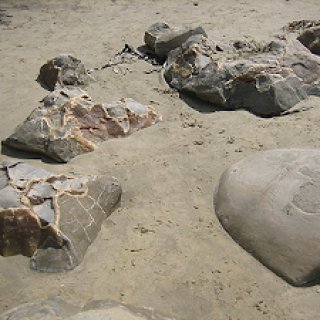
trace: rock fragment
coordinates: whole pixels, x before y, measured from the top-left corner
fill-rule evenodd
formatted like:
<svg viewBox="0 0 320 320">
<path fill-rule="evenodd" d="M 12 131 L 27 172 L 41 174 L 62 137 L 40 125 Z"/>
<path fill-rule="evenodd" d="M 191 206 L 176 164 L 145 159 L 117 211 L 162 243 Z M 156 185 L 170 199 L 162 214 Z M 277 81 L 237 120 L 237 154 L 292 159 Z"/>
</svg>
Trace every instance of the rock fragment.
<svg viewBox="0 0 320 320">
<path fill-rule="evenodd" d="M 52 92 L 56 87 L 58 85 L 63 86 L 67 85 L 78 86 L 82 86 L 88 83 L 90 78 L 86 70 L 84 65 L 81 61 L 74 57 L 70 55 L 66 54 L 62 54 L 50 60 L 41 67 L 37 80 L 40 84 Z"/>
<path fill-rule="evenodd" d="M 109 216 L 120 201 L 121 189 L 119 182 L 114 178 L 109 178 L 105 176 L 75 177 L 54 174 L 20 162 L 1 162 L 0 167 L 0 173 L 7 177 L 6 185 L 2 184 L 0 191 L 0 252 L 2 256 L 22 255 L 31 257 L 31 267 L 36 270 L 46 272 L 58 272 L 71 270 L 81 263 L 87 249 L 96 237 L 104 220 Z"/>
<path fill-rule="evenodd" d="M 320 223 L 320 151 L 315 149 L 281 149 L 256 153 L 231 166 L 222 175 L 214 198 L 215 212 L 222 225 L 235 241 L 271 270 L 295 286 L 309 285 L 320 280 L 320 249 L 319 245 L 320 239 L 319 229 Z"/>
<path fill-rule="evenodd" d="M 152 107 L 143 105 L 129 98 L 107 104 L 96 103 L 82 90 L 78 88 L 65 88 L 57 90 L 48 95 L 43 101 L 39 107 L 35 109 L 23 123 L 17 127 L 14 133 L 3 142 L 5 145 L 22 150 L 43 154 L 59 162 L 67 162 L 75 156 L 92 151 L 103 142 L 112 138 L 125 137 L 140 129 L 146 128 L 161 121 L 161 115 L 156 112 Z"/>
<path fill-rule="evenodd" d="M 144 40 L 147 46 L 154 51 L 156 55 L 162 58 L 166 58 L 169 52 L 174 49 L 180 46 L 190 37 L 194 35 L 201 35 L 206 36 L 206 34 L 202 27 L 198 27 L 194 28 L 190 27 L 171 27 L 165 23 L 159 22 L 150 26 L 145 33 Z"/>
<path fill-rule="evenodd" d="M 320 55 L 320 26 L 312 28 L 310 28 L 304 31 L 297 39 L 313 53 L 313 54 Z"/>
</svg>

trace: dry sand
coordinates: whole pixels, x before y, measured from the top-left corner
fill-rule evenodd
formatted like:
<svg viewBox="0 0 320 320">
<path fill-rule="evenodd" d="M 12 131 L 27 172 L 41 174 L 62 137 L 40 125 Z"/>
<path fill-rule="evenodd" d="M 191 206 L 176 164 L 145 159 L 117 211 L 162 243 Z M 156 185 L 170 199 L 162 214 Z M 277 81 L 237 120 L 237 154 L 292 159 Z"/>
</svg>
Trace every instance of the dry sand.
<svg viewBox="0 0 320 320">
<path fill-rule="evenodd" d="M 122 183 L 124 191 L 122 205 L 103 225 L 101 233 L 88 251 L 82 264 L 73 271 L 63 274 L 43 274 L 30 271 L 27 257 L 0 258 L 0 311 L 37 299 L 59 296 L 67 300 L 79 300 L 83 302 L 96 299 L 113 299 L 138 306 L 152 307 L 178 320 L 249 319 L 318 319 L 320 312 L 320 289 L 316 286 L 308 288 L 294 288 L 268 270 L 237 245 L 223 230 L 214 214 L 213 203 L 213 191 L 223 170 L 229 165 L 258 150 L 286 147 L 320 147 L 320 98 L 310 98 L 298 105 L 309 110 L 282 117 L 271 119 L 261 119 L 245 111 L 225 112 L 212 112 L 193 101 L 180 99 L 177 93 L 168 91 L 160 77 L 159 69 L 141 60 L 133 64 L 122 66 L 122 72 L 116 73 L 109 68 L 95 73 L 96 80 L 86 89 L 95 99 L 106 102 L 123 97 L 131 97 L 143 103 L 153 105 L 163 113 L 164 122 L 124 139 L 107 142 L 96 151 L 76 158 L 66 165 L 47 163 L 29 155 L 13 152 L 10 157 L 24 159 L 28 162 L 58 172 L 85 174 L 97 174 L 104 173 L 116 176 Z M 179 0 L 140 1 L 120 0 L 88 0 L 30 1 L 2 0 L 0 6 L 13 16 L 8 26 L 0 25 L 0 95 L 0 139 L 7 137 L 47 93 L 35 80 L 41 64 L 59 53 L 70 53 L 82 60 L 88 68 L 101 66 L 127 43 L 136 47 L 142 44 L 144 31 L 152 23 L 163 20 L 174 25 L 186 24 L 202 25 L 213 40 L 249 38 L 267 39 L 280 32 L 281 27 L 290 21 L 304 19 L 318 19 L 320 15 L 319 0 L 240 1 L 234 0 L 199 0 L 197 7 L 193 1 Z"/>
</svg>

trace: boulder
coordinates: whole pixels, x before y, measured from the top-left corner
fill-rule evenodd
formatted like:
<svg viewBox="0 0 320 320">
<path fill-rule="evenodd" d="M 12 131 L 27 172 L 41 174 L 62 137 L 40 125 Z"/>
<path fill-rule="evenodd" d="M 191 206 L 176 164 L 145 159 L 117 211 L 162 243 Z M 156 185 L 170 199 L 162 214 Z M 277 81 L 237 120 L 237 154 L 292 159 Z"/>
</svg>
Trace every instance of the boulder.
<svg viewBox="0 0 320 320">
<path fill-rule="evenodd" d="M 301 34 L 297 39 L 313 53 L 317 55 L 320 55 L 320 26 L 318 26 L 316 27 L 310 28 L 301 33 Z"/>
<path fill-rule="evenodd" d="M 158 22 L 150 26 L 145 33 L 144 40 L 146 44 L 150 49 L 154 51 L 157 56 L 161 58 L 166 58 L 169 52 L 174 49 L 180 46 L 190 37 L 194 35 L 201 35 L 206 36 L 206 34 L 202 27 L 198 27 L 194 28 L 190 27 L 171 27 L 165 23 Z"/>
<path fill-rule="evenodd" d="M 267 267 L 293 285 L 298 286 L 310 285 L 320 281 L 320 245 L 320 151 L 315 149 L 281 149 L 256 153 L 229 167 L 222 175 L 214 197 L 215 212 L 222 225 L 235 241 Z"/>
<path fill-rule="evenodd" d="M 86 92 L 78 88 L 66 87 L 55 91 L 50 94 L 42 101 L 40 106 L 33 111 L 24 122 L 17 127 L 14 133 L 3 142 L 5 145 L 22 150 L 43 154 L 59 162 L 67 162 L 75 156 L 92 151 L 103 142 L 111 138 L 125 137 L 136 131 L 150 126 L 160 121 L 162 117 L 150 106 L 145 106 L 131 99 L 125 99 L 107 104 L 96 103 L 90 98 Z"/>
<path fill-rule="evenodd" d="M 108 217 L 119 203 L 121 195 L 121 188 L 117 179 L 104 176 L 76 177 L 61 175 L 57 175 L 21 162 L 10 162 L 2 161 L 0 167 L 0 255 L 5 256 L 22 255 L 31 257 L 31 268 L 42 272 L 58 272 L 71 270 L 81 263 L 88 247 L 94 241 L 100 230 L 102 222 Z"/>
<path fill-rule="evenodd" d="M 126 305 L 115 301 L 109 300 L 91 301 L 82 307 L 80 303 L 71 303 L 58 298 L 42 300 L 24 304 L 14 308 L 0 315 L 0 320 L 26 320 L 30 319 L 35 320 L 80 320 L 84 319 L 89 320 L 158 320 L 171 320 L 157 313 L 151 308 L 139 308 Z"/>
<path fill-rule="evenodd" d="M 51 91 L 55 89 L 57 85 L 63 86 L 68 85 L 77 86 L 86 85 L 89 81 L 90 77 L 87 72 L 83 63 L 78 59 L 70 55 L 66 54 L 62 54 L 50 60 L 49 60 L 40 68 L 40 72 L 38 76 L 37 80 L 42 86 Z"/>
<path fill-rule="evenodd" d="M 192 36 L 180 47 L 171 51 L 165 64 L 164 76 L 169 85 L 181 92 L 192 94 L 201 99 L 211 103 L 215 106 L 233 110 L 243 108 L 257 115 L 267 117 L 279 115 L 307 97 L 308 92 L 314 92 L 313 88 L 320 77 L 320 58 L 310 53 L 297 39 L 288 42 L 277 40 L 267 43 L 252 41 L 237 41 L 230 43 L 215 43 L 202 36 Z M 304 90 L 307 83 L 310 90 Z"/>
</svg>

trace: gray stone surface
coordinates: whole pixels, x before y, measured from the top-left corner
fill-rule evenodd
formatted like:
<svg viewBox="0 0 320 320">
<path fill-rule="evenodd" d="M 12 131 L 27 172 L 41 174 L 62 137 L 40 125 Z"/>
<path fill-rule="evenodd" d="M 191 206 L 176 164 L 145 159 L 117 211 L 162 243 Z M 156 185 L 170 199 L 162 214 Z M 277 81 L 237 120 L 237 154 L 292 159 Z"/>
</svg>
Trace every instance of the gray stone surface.
<svg viewBox="0 0 320 320">
<path fill-rule="evenodd" d="M 283 149 L 260 152 L 250 156 L 233 165 L 225 171 L 221 177 L 214 199 L 216 215 L 225 229 L 233 239 L 266 266 L 293 285 L 297 286 L 310 285 L 320 280 L 320 186 L 320 151 L 315 149 Z"/>
<path fill-rule="evenodd" d="M 57 85 L 60 86 L 70 85 L 77 86 L 81 85 L 82 86 L 88 84 L 90 77 L 87 72 L 84 65 L 81 61 L 74 57 L 70 55 L 66 54 L 60 54 L 60 55 L 48 61 L 41 68 L 37 80 L 42 86 L 51 91 L 55 89 Z"/>
<path fill-rule="evenodd" d="M 201 35 L 206 36 L 206 34 L 202 27 L 194 27 L 196 28 L 188 27 L 171 27 L 165 23 L 158 22 L 154 24 L 149 27 L 145 34 L 144 40 L 147 46 L 154 51 L 156 55 L 163 58 L 167 57 L 168 53 L 172 50 L 180 46 L 190 37 L 194 35 Z"/>
<path fill-rule="evenodd" d="M 67 162 L 77 155 L 93 151 L 103 142 L 112 138 L 125 137 L 140 129 L 146 128 L 161 121 L 161 115 L 156 112 L 152 107 L 143 105 L 129 98 L 107 104 L 94 103 L 87 93 L 78 88 L 71 87 L 65 88 L 56 90 L 44 98 L 40 106 L 34 110 L 24 122 L 18 126 L 13 134 L 2 142 L 6 145 L 18 149 L 45 155 L 59 162 Z"/>
<path fill-rule="evenodd" d="M 238 109 L 245 109 L 257 115 L 268 117 L 278 115 L 294 106 L 310 94 L 318 92 L 315 88 L 320 77 L 320 58 L 310 53 L 297 39 L 288 42 L 277 40 L 267 43 L 252 41 L 236 41 L 229 44 L 213 42 L 202 36 L 195 36 L 190 38 L 180 47 L 170 52 L 166 62 L 164 76 L 170 86 L 182 92 L 192 94 L 203 100 L 210 102 L 215 106 L 233 110 Z"/>
<path fill-rule="evenodd" d="M 54 299 L 50 299 L 38 301 L 21 305 L 6 312 L 0 315 L 0 320 L 48 320 L 128 320 L 169 320 L 171 319 L 158 314 L 151 308 L 138 308 L 126 305 L 115 301 L 109 300 L 92 301 L 81 308 L 82 303 L 77 303 L 77 304 L 64 301 L 61 299 L 56 298 Z"/>
<path fill-rule="evenodd" d="M 313 53 L 319 55 L 320 55 L 320 26 L 318 26 L 306 30 L 303 32 L 302 33 L 297 39 Z"/>
<path fill-rule="evenodd" d="M 73 269 L 82 261 L 87 249 L 99 233 L 102 223 L 112 212 L 119 203 L 121 195 L 121 188 L 117 179 L 104 176 L 74 177 L 54 174 L 20 162 L 1 162 L 0 167 L 0 172 L 7 176 L 6 184 L 0 190 L 0 255 L 9 256 L 20 254 L 31 257 L 31 267 L 36 270 L 46 272 L 59 272 Z"/>
</svg>

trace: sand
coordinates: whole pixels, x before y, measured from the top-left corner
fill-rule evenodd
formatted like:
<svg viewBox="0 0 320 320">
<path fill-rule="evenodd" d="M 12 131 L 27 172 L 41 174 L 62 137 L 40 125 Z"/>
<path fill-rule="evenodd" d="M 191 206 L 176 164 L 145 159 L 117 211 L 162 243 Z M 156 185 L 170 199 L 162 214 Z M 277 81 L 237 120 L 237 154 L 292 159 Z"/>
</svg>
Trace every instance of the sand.
<svg viewBox="0 0 320 320">
<path fill-rule="evenodd" d="M 272 119 L 261 119 L 245 111 L 223 111 L 211 112 L 208 106 L 188 98 L 180 99 L 178 94 L 168 89 L 161 78 L 160 67 L 155 67 L 141 60 L 131 64 L 122 65 L 118 73 L 109 68 L 94 73 L 95 80 L 86 89 L 96 100 L 108 102 L 123 97 L 131 97 L 143 103 L 152 105 L 163 114 L 164 122 L 126 138 L 109 141 L 93 152 L 78 157 L 63 165 L 44 161 L 33 155 L 7 151 L 0 158 L 18 158 L 55 172 L 82 174 L 109 174 L 117 177 L 124 187 L 122 206 L 105 222 L 97 239 L 89 249 L 82 264 L 73 271 L 62 274 L 42 274 L 30 270 L 28 257 L 0 258 L 0 312 L 25 302 L 57 296 L 67 300 L 85 302 L 97 299 L 112 299 L 137 306 L 151 307 L 178 320 L 249 319 L 317 319 L 320 312 L 320 287 L 294 288 L 263 266 L 235 243 L 222 228 L 214 214 L 213 192 L 224 169 L 233 163 L 256 151 L 285 147 L 320 147 L 320 98 L 311 97 L 296 106 L 303 111 Z M 143 34 L 148 26 L 157 21 L 164 21 L 174 25 L 188 24 L 204 26 L 210 38 L 219 40 L 245 38 L 268 39 L 281 32 L 281 27 L 291 21 L 305 19 L 318 19 L 320 15 L 319 0 L 238 1 L 234 0 L 169 1 L 89 0 L 30 1 L 1 0 L 0 8 L 7 10 L 9 25 L 0 25 L 0 139 L 6 138 L 28 115 L 47 93 L 35 80 L 40 67 L 46 60 L 64 52 L 72 54 L 82 60 L 88 68 L 100 67 L 128 43 L 136 47 L 143 44 Z"/>
</svg>

